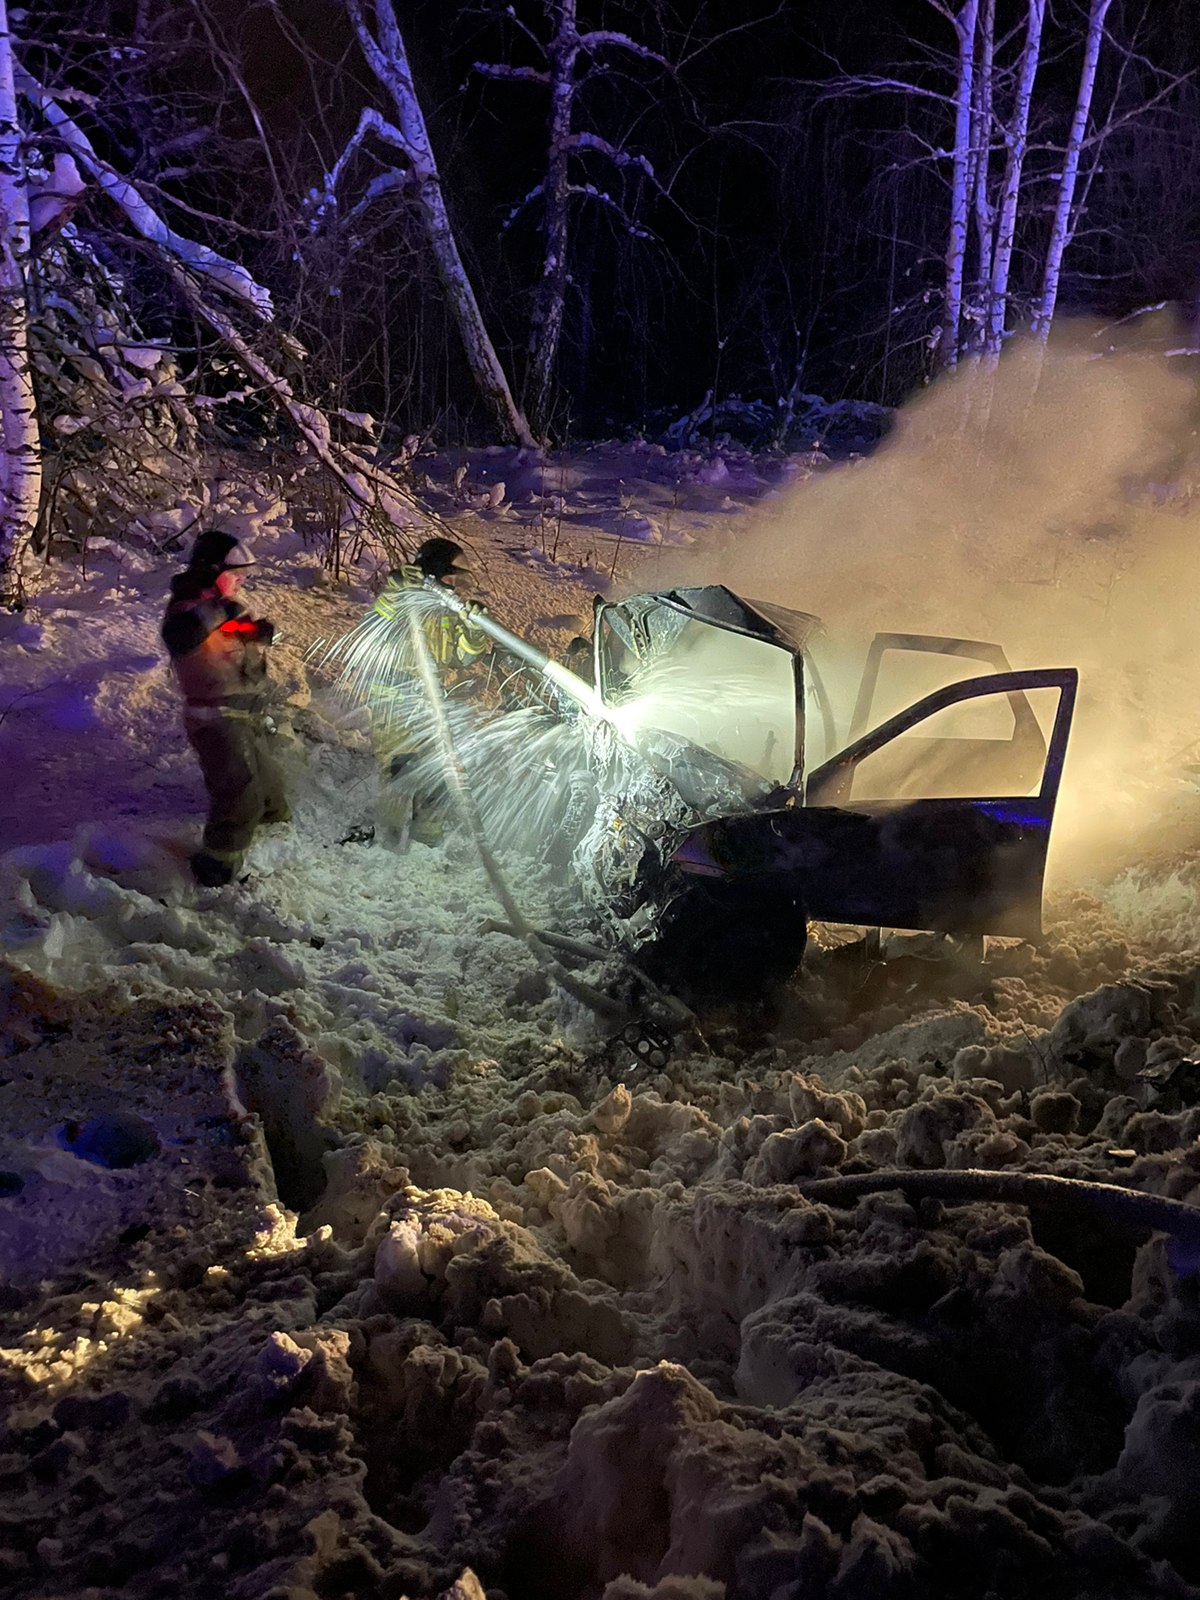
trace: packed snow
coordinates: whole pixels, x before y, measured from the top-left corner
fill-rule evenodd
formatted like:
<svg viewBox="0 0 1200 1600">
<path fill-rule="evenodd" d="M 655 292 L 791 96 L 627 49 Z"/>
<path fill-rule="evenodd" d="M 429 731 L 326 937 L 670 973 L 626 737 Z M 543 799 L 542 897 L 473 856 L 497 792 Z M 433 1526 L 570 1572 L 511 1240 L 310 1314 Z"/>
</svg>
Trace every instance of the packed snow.
<svg viewBox="0 0 1200 1600">
<path fill-rule="evenodd" d="M 200 890 L 188 875 L 203 799 L 157 634 L 169 569 L 113 544 L 50 567 L 33 602 L 0 639 L 3 1080 L 0 1084 L 0 1381 L 6 1393 L 0 1559 L 6 1593 L 41 1600 L 140 1595 L 441 1600 L 897 1600 L 903 1596 L 1198 1596 L 1200 1263 L 1102 1216 L 882 1191 L 835 1203 L 802 1197 L 809 1181 L 901 1168 L 1086 1177 L 1179 1201 L 1200 1200 L 1200 1110 L 1179 1087 L 1200 1049 L 1199 820 L 1183 784 L 1166 800 L 1170 853 L 1055 876 L 1044 945 L 993 944 L 982 968 L 912 937 L 876 966 L 839 930 L 817 930 L 805 967 L 775 1007 L 711 1009 L 660 1068 L 645 1065 L 515 939 L 484 926 L 501 914 L 466 832 L 399 851 L 371 838 L 380 785 L 362 716 L 338 702 L 307 653 L 357 621 L 385 574 L 368 555 L 334 582 L 297 519 L 262 542 L 248 601 L 278 623 L 279 749 L 293 796 L 293 822 L 263 831 L 231 888 Z M 595 592 L 662 587 L 701 558 L 735 570 L 738 543 L 873 468 L 605 445 L 558 462 L 512 451 L 429 458 L 426 487 L 475 554 L 488 608 L 554 653 L 586 625 Z M 552 926 L 564 905 L 538 861 L 502 857 L 524 915 Z"/>
</svg>

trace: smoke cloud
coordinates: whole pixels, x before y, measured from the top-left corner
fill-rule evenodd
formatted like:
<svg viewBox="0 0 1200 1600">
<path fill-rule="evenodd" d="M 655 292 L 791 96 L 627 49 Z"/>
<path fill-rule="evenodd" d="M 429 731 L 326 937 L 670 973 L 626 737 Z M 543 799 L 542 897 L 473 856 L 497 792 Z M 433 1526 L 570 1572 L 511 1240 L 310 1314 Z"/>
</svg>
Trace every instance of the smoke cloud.
<svg viewBox="0 0 1200 1600">
<path fill-rule="evenodd" d="M 1015 667 L 1078 666 L 1080 695 L 1056 827 L 1055 860 L 1059 882 L 1161 846 L 1177 824 L 1184 763 L 1200 758 L 1200 559 L 1200 475 L 1197 471 L 1197 387 L 1184 362 L 1142 348 L 1098 355 L 1095 334 L 1079 328 L 1046 351 L 1012 349 L 992 379 L 964 372 L 935 385 L 902 410 L 891 435 L 872 457 L 812 476 L 768 503 L 721 548 L 690 565 L 686 581 L 720 581 L 742 593 L 818 614 L 828 625 L 844 725 L 867 642 L 877 629 L 945 634 L 998 641 Z M 966 664 L 941 680 L 986 670 Z"/>
</svg>

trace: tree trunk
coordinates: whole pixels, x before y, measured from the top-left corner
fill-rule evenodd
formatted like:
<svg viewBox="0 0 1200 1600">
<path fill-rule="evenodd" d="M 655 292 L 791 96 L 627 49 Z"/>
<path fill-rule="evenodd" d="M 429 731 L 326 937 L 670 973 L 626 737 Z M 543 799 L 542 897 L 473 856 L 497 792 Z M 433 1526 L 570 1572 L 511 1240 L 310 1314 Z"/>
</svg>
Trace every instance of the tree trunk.
<svg viewBox="0 0 1200 1600">
<path fill-rule="evenodd" d="M 1009 291 L 1009 280 L 1034 84 L 1039 63 L 1042 32 L 1047 0 L 1028 0 L 1027 28 L 1018 71 L 1018 78 L 1011 120 L 1005 132 L 1007 151 L 1003 184 L 996 219 L 994 248 L 988 290 L 987 324 L 984 347 L 986 364 L 992 368 L 997 364 L 1004 337 Z"/>
<path fill-rule="evenodd" d="M 0 603 L 12 603 L 19 591 L 15 564 L 36 527 L 41 489 L 41 453 L 28 341 L 28 290 L 26 277 L 30 258 L 29 200 L 16 96 L 12 39 L 5 0 L 0 0 Z"/>
<path fill-rule="evenodd" d="M 408 155 L 414 201 L 477 388 L 506 438 L 530 447 L 538 443 L 515 401 L 483 318 L 458 247 L 446 206 L 440 176 L 391 0 L 372 0 L 378 37 L 368 28 L 361 0 L 347 0 L 348 13 L 368 63 L 392 101 Z"/>
<path fill-rule="evenodd" d="M 942 367 L 953 369 L 957 364 L 960 344 L 963 290 L 970 210 L 971 143 L 976 20 L 979 0 L 966 0 L 954 21 L 958 37 L 958 66 L 949 235 L 946 259 L 946 281 L 941 356 Z"/>
<path fill-rule="evenodd" d="M 531 413 L 538 428 L 545 434 L 553 397 L 559 345 L 562 333 L 568 272 L 569 223 L 569 143 L 576 85 L 574 75 L 579 46 L 576 0 L 559 0 L 557 30 L 547 49 L 551 97 L 547 172 L 543 190 L 543 228 L 545 247 L 541 280 L 536 291 L 531 332 L 528 389 Z"/>
<path fill-rule="evenodd" d="M 986 303 L 986 292 L 994 249 L 995 214 L 990 195 L 992 126 L 993 120 L 995 33 L 995 0 L 981 0 L 978 22 L 978 52 L 974 75 L 974 104 L 972 118 L 972 204 L 976 238 L 975 267 L 973 289 L 976 311 Z"/>
<path fill-rule="evenodd" d="M 1091 0 L 1084 56 L 1075 110 L 1065 152 L 1050 239 L 1048 244 L 1041 290 L 1034 310 L 1033 333 L 1043 343 L 1048 337 L 1056 306 L 1063 256 L 1074 230 L 1072 215 L 1082 148 L 1090 113 L 1105 20 L 1112 0 Z"/>
</svg>

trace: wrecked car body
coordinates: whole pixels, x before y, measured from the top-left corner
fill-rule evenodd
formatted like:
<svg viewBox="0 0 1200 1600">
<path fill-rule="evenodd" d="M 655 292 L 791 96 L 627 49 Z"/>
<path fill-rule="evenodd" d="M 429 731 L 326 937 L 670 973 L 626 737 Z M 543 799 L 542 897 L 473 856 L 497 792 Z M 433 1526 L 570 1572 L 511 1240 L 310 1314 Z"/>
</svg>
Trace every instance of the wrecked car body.
<svg viewBox="0 0 1200 1600">
<path fill-rule="evenodd" d="M 1013 671 L 1000 646 L 982 641 L 897 633 L 876 634 L 855 683 L 818 619 L 707 584 L 595 601 L 590 670 L 574 672 L 475 607 L 468 614 L 496 645 L 487 692 L 462 702 L 409 660 L 423 636 L 413 606 L 468 610 L 465 601 L 437 587 L 384 598 L 347 642 L 343 679 L 385 724 L 392 717 L 411 729 L 433 780 L 450 778 L 478 841 L 537 852 L 564 875 L 572 902 L 649 976 L 682 995 L 752 995 L 786 979 L 799 965 L 811 921 L 959 936 L 1040 938 L 1042 886 L 1077 689 L 1072 667 Z M 410 763 L 386 791 L 393 798 L 422 766 Z"/>
<path fill-rule="evenodd" d="M 843 742 L 821 657 L 823 630 L 815 617 L 742 598 L 720 586 L 703 585 L 595 603 L 594 680 L 605 714 L 591 721 L 591 766 L 596 782 L 595 815 L 571 856 L 572 870 L 593 912 L 653 975 L 686 991 L 745 995 L 788 977 L 801 960 L 810 920 L 974 936 L 1040 937 L 1043 877 L 1078 683 L 1074 668 L 1012 671 L 1000 647 L 986 642 L 904 634 L 878 634 L 871 645 Z M 931 663 L 948 682 L 882 716 L 889 663 L 905 657 Z"/>
</svg>

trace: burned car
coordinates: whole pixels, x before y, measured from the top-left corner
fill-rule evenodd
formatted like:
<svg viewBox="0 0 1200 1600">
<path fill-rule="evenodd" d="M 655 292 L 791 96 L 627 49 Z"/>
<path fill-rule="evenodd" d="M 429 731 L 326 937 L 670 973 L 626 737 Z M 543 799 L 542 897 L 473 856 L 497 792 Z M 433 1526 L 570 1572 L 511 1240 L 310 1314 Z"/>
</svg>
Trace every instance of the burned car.
<svg viewBox="0 0 1200 1600">
<path fill-rule="evenodd" d="M 588 720 L 596 805 L 571 857 L 572 870 L 594 914 L 651 974 L 685 991 L 745 996 L 789 976 L 800 962 L 810 920 L 961 935 L 1040 938 L 1043 876 L 1078 684 L 1074 668 L 1013 671 L 999 646 L 980 641 L 894 633 L 877 634 L 870 648 L 843 739 L 822 657 L 823 629 L 815 617 L 740 597 L 722 586 L 680 588 L 595 604 L 594 682 L 602 713 Z M 893 667 L 906 660 L 948 681 L 896 709 Z"/>
<path fill-rule="evenodd" d="M 429 753 L 415 764 L 405 755 L 402 782 L 455 793 L 485 855 L 493 843 L 535 848 L 564 872 L 571 903 L 651 977 L 686 995 L 731 996 L 758 993 L 792 974 L 801 959 L 811 921 L 965 936 L 1040 937 L 1042 885 L 1077 688 L 1074 668 L 1013 671 L 999 646 L 980 641 L 894 633 L 875 636 L 855 687 L 818 619 L 707 584 L 596 601 L 589 665 L 580 672 L 554 661 L 486 614 L 436 585 L 384 593 L 362 624 L 338 646 L 346 663 L 340 682 L 371 706 L 378 745 L 392 726 Z M 424 617 L 446 609 L 466 613 L 498 646 L 490 673 L 495 692 L 456 704 L 423 657 Z M 414 734 L 424 710 L 430 713 L 425 734 Z"/>
</svg>

